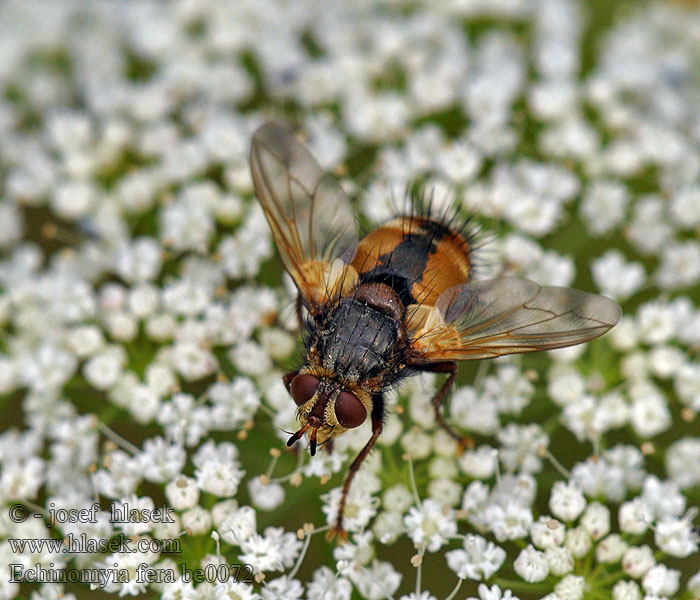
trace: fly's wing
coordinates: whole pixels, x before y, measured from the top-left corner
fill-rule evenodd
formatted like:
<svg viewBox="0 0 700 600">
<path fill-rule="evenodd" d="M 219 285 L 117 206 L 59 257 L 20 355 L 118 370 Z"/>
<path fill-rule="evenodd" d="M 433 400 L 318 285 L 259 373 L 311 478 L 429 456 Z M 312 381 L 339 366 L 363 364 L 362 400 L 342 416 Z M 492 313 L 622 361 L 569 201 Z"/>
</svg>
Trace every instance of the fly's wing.
<svg viewBox="0 0 700 600">
<path fill-rule="evenodd" d="M 513 278 L 501 278 L 492 280 L 455 286 L 442 293 L 434 306 L 416 307 L 408 317 L 407 322 L 418 363 L 485 359 L 509 354 L 561 348 L 586 342 L 605 333 L 617 323 L 622 313 L 619 305 L 608 298 L 570 288 L 541 286 L 527 279 Z"/>
<path fill-rule="evenodd" d="M 269 223 L 285 268 L 292 277 L 306 305 L 313 313 L 329 298 L 355 286 L 357 275 L 349 265 L 357 248 L 358 238 L 354 217 L 348 198 L 335 180 L 324 174 L 306 146 L 297 140 L 289 129 L 275 123 L 267 123 L 259 128 L 253 136 L 250 153 L 251 171 L 256 195 L 261 203 Z"/>
</svg>

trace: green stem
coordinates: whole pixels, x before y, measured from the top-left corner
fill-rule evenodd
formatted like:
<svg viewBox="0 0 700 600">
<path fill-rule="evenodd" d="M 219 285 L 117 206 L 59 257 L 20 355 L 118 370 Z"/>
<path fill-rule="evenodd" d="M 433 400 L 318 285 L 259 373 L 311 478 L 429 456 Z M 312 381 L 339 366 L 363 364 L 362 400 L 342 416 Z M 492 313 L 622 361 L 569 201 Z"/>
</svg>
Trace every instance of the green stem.
<svg viewBox="0 0 700 600">
<path fill-rule="evenodd" d="M 456 585 L 455 586 L 451 592 L 446 598 L 445 600 L 453 600 L 456 596 L 462 584 L 463 580 L 463 579 L 459 578 Z"/>
<path fill-rule="evenodd" d="M 503 590 L 508 588 L 527 592 L 550 593 L 553 589 L 552 585 L 542 582 L 533 583 L 517 580 L 512 580 L 501 577 L 496 577 L 493 582 L 500 586 Z"/>
</svg>

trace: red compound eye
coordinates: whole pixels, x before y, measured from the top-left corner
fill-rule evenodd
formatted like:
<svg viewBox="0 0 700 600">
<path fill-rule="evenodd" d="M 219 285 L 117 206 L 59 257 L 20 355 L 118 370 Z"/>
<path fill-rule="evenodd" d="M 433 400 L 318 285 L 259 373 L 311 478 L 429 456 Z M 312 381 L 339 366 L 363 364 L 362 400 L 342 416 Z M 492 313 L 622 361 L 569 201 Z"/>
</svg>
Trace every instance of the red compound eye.
<svg viewBox="0 0 700 600">
<path fill-rule="evenodd" d="M 297 376 L 292 380 L 290 388 L 293 399 L 298 406 L 302 405 L 310 399 L 314 394 L 320 382 L 318 378 L 309 374 L 302 374 Z"/>
<path fill-rule="evenodd" d="M 360 400 L 353 394 L 348 392 L 342 391 L 338 396 L 335 403 L 335 411 L 338 422 L 345 428 L 349 429 L 357 427 L 363 423 L 367 416 L 367 410 Z"/>
</svg>

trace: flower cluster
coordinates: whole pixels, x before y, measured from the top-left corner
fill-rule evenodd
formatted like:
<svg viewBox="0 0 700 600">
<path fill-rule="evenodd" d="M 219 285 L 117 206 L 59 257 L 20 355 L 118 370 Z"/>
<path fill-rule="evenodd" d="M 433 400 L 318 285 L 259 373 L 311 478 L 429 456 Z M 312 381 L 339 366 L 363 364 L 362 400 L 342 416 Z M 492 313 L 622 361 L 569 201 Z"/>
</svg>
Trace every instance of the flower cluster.
<svg viewBox="0 0 700 600">
<path fill-rule="evenodd" d="M 342 3 L 311 0 L 91 3 L 5 3 L 0 6 L 0 489 L 0 598 L 73 599 L 97 588 L 108 594 L 196 600 L 476 599 L 629 600 L 700 597 L 698 510 L 700 503 L 700 305 L 700 13 L 678 3 L 654 1 L 626 11 L 570 0 L 464 0 Z M 247 155 L 252 133 L 263 121 L 293 115 L 314 154 L 356 197 L 362 221 L 375 224 L 389 217 L 412 181 L 433 190 L 434 206 L 452 207 L 493 233 L 476 239 L 475 277 L 524 276 L 543 285 L 577 286 L 621 301 L 625 316 L 610 334 L 585 346 L 465 365 L 445 416 L 475 444 L 463 449 L 436 423 L 431 399 L 441 381 L 434 375 L 411 378 L 385 395 L 389 411 L 382 436 L 353 481 L 344 509 L 348 543 L 332 546 L 320 535 L 334 526 L 347 467 L 370 436 L 369 422 L 337 439 L 332 452 L 288 451 L 283 444 L 299 425 L 282 376 L 300 360 L 293 285 L 281 273 L 266 218 L 253 196 Z M 114 519 L 114 511 L 167 516 L 171 518 Z"/>
</svg>

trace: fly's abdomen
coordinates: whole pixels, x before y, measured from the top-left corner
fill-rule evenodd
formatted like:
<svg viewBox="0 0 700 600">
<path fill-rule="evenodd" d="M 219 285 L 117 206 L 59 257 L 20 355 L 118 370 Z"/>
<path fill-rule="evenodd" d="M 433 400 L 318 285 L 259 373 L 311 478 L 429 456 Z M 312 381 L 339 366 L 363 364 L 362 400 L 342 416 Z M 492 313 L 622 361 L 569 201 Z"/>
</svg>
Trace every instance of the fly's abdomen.
<svg viewBox="0 0 700 600">
<path fill-rule="evenodd" d="M 372 307 L 353 298 L 342 300 L 338 307 L 330 314 L 319 333 L 318 348 L 324 367 L 350 380 L 363 379 L 374 376 L 389 367 L 394 356 L 397 339 L 397 324 L 395 320 Z"/>
<path fill-rule="evenodd" d="M 468 282 L 471 272 L 471 253 L 468 235 L 437 219 L 419 216 L 407 216 L 398 218 L 371 232 L 360 242 L 352 264 L 359 274 L 360 284 L 383 283 L 392 288 L 406 306 L 413 303 L 433 304 L 445 289 Z"/>
</svg>

